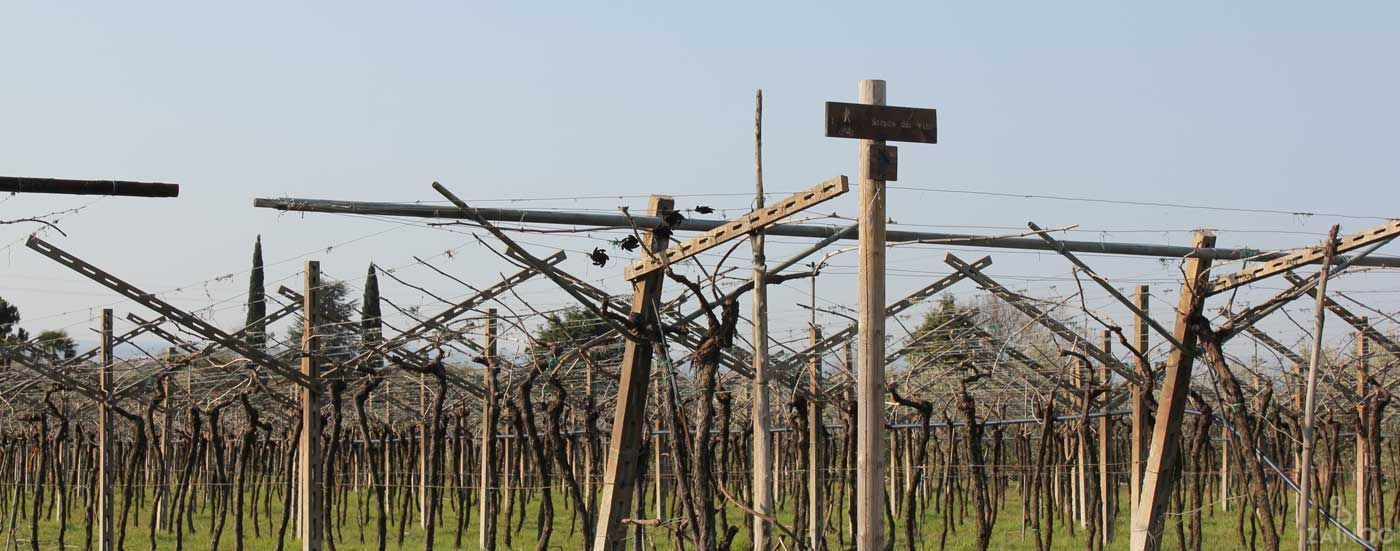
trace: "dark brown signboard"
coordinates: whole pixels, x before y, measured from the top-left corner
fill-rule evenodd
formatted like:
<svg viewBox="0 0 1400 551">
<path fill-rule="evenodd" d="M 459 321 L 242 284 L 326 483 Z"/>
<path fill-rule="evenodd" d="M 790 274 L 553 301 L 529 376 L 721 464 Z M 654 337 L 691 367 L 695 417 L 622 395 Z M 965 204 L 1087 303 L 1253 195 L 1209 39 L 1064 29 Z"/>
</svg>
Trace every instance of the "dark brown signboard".
<svg viewBox="0 0 1400 551">
<path fill-rule="evenodd" d="M 825 136 L 832 137 L 926 143 L 937 143 L 936 109 L 932 109 L 831 102 L 826 102 L 826 123 Z"/>
</svg>

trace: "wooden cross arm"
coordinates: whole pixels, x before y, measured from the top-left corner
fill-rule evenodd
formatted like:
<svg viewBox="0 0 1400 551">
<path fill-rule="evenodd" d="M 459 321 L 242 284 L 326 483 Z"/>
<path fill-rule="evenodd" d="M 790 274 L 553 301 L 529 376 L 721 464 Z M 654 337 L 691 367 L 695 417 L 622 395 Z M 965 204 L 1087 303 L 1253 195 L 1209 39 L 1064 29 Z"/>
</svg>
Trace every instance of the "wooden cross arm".
<svg viewBox="0 0 1400 551">
<path fill-rule="evenodd" d="M 845 193 L 849 190 L 847 176 L 838 176 L 807 190 L 745 215 L 737 220 L 723 224 L 691 239 L 673 246 L 660 253 L 646 257 L 626 267 L 624 273 L 625 279 L 634 280 L 715 247 L 728 241 L 745 236 L 755 231 L 774 224 L 791 215 Z"/>
<path fill-rule="evenodd" d="M 1140 384 L 1139 377 L 1118 360 L 1079 335 L 1073 332 L 1047 313 L 1028 303 L 1024 298 L 1001 285 L 952 253 L 946 253 L 945 262 L 956 269 L 1005 302 L 1023 313 L 1059 337 L 1069 342 L 1131 383 Z"/>
<path fill-rule="evenodd" d="M 1329 297 L 1324 297 L 1324 304 L 1325 308 L 1394 356 L 1400 357 L 1400 344 L 1375 329 L 1362 318 Z M 1304 278 L 1292 273 L 1285 273 L 1286 279 L 1295 286 L 1304 282 Z M 1317 295 L 1316 287 L 1311 287 L 1306 292 L 1315 299 Z"/>
<path fill-rule="evenodd" d="M 1326 243 L 1283 256 L 1262 264 L 1219 277 L 1212 281 L 1208 288 L 1208 294 L 1215 294 L 1233 289 L 1246 284 L 1289 271 L 1300 266 L 1320 262 L 1325 255 Z M 1338 254 L 1376 243 L 1393 239 L 1400 235 L 1400 220 L 1392 220 L 1358 233 L 1339 238 L 1335 252 Z M 1339 257 L 1338 261 L 1346 261 Z"/>
<path fill-rule="evenodd" d="M 1245 331 L 1258 341 L 1295 364 L 1298 365 L 1304 365 L 1308 362 L 1302 357 L 1269 335 L 1253 326 L 1245 327 Z"/>
<path fill-rule="evenodd" d="M 152 326 L 165 322 L 165 318 L 158 318 L 148 324 L 141 324 L 127 332 L 113 338 L 113 342 L 112 346 L 115 347 L 127 342 L 136 337 L 149 331 Z M 80 364 L 88 361 L 100 354 L 101 346 L 89 350 L 72 358 L 64 360 L 62 366 L 71 366 Z"/>
<path fill-rule="evenodd" d="M 290 369 L 275 357 L 232 336 L 213 325 L 176 307 L 73 255 L 34 236 L 29 237 L 26 246 L 133 301 L 154 311 L 175 323 L 182 326 L 206 339 L 216 342 L 237 353 L 265 367 L 274 373 L 305 387 L 314 389 L 316 385 L 298 370 Z"/>
</svg>

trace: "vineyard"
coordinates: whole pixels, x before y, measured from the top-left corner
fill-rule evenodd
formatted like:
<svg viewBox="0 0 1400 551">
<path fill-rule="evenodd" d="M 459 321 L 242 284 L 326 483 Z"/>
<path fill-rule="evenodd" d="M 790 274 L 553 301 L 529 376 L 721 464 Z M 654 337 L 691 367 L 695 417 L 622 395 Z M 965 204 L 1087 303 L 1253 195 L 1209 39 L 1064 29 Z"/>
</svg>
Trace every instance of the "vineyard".
<svg viewBox="0 0 1400 551">
<path fill-rule="evenodd" d="M 1188 245 L 1075 238 L 1076 226 L 1017 225 L 1000 234 L 939 233 L 887 220 L 887 197 L 929 197 L 933 191 L 897 187 L 897 140 L 911 149 L 938 143 L 934 110 L 887 106 L 883 81 L 862 81 L 858 103 L 827 103 L 827 134 L 858 149 L 859 170 L 787 192 L 764 191 L 761 92 L 755 117 L 755 189 L 752 193 L 652 195 L 613 209 L 575 207 L 580 199 L 538 200 L 524 208 L 488 208 L 452 184 L 414 187 L 415 203 L 261 196 L 228 216 L 283 215 L 280 228 L 307 232 L 332 215 L 452 234 L 454 249 L 394 265 L 338 265 L 333 246 L 295 263 L 264 261 L 265 235 L 220 267 L 248 291 L 190 307 L 88 259 L 93 251 L 68 246 L 56 216 L 11 220 L 35 228 L 15 253 L 44 258 L 53 276 L 73 277 L 121 302 L 95 309 L 90 350 L 62 332 L 27 333 L 15 308 L 0 300 L 0 536 L 6 551 L 56 549 L 333 549 L 843 550 L 1384 549 L 1400 521 L 1400 446 L 1391 402 L 1400 350 L 1395 313 L 1335 285 L 1386 277 L 1400 260 L 1377 252 L 1400 234 L 1400 221 L 1380 219 L 1304 238 L 1275 251 L 1219 245 L 1216 231 L 1193 231 Z M 84 194 L 178 201 L 176 184 L 2 178 L 0 191 L 22 194 Z M 1056 271 L 1054 293 L 1031 293 L 1000 261 L 1030 251 Z M 1146 284 L 1121 258 L 1151 260 L 1169 276 Z M 211 312 L 241 311 L 246 321 L 232 328 Z M 467 265 L 453 256 L 468 249 L 487 254 Z M 802 313 L 769 319 L 769 307 Z"/>
</svg>

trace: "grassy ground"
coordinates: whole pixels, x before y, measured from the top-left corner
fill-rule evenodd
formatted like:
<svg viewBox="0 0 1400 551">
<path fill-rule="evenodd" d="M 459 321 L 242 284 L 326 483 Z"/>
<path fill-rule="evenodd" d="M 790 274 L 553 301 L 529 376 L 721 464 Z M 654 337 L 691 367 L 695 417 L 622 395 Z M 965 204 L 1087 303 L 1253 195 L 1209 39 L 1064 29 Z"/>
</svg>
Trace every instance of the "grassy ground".
<svg viewBox="0 0 1400 551">
<path fill-rule="evenodd" d="M 1020 522 L 1021 509 L 1019 499 L 1010 497 L 994 528 L 990 549 L 1002 550 L 1028 550 L 1034 548 L 1029 531 L 1023 531 Z M 1235 528 L 1237 500 L 1228 513 L 1217 506 L 1207 509 L 1203 516 L 1203 548 L 1208 549 L 1234 549 L 1239 547 Z M 375 549 L 374 520 L 362 524 L 357 518 L 353 498 L 335 548 L 343 551 Z M 556 493 L 556 514 L 551 549 L 583 549 L 582 537 L 560 503 L 563 497 Z M 506 547 L 503 536 L 498 539 L 498 549 L 533 550 L 536 531 L 534 523 L 536 503 L 528 506 L 524 530 L 512 537 L 512 545 Z M 8 531 L 9 521 L 6 517 L 0 535 L 1 551 L 30 549 L 28 521 L 20 519 L 13 535 Z M 1072 536 L 1068 527 L 1057 521 L 1053 548 L 1057 550 L 1085 550 L 1087 532 L 1076 525 Z M 210 518 L 206 511 L 196 516 L 197 532 L 185 534 L 185 549 L 205 551 L 210 543 Z M 937 549 L 942 518 L 932 512 L 923 519 L 917 549 Z M 974 525 L 970 522 L 953 527 L 947 538 L 946 549 L 952 551 L 973 550 Z M 388 549 L 423 549 L 423 534 L 414 520 L 407 529 L 402 546 L 397 543 L 397 525 L 391 525 Z M 244 548 L 249 551 L 276 550 L 275 529 L 262 524 L 261 537 L 254 537 L 250 519 Z M 148 550 L 146 523 L 144 511 L 128 530 L 125 547 L 130 550 Z M 83 549 L 84 533 L 80 510 L 75 510 L 70 517 L 66 540 L 68 549 Z M 647 528 L 645 549 L 670 550 L 671 546 L 668 528 Z M 58 549 L 58 522 L 46 520 L 40 523 L 40 549 Z M 742 527 L 732 546 L 737 550 L 749 548 L 748 533 L 741 510 L 732 507 L 727 513 L 730 523 Z M 446 525 L 437 530 L 436 549 L 452 549 L 455 537 L 455 518 L 449 509 Z M 1120 512 L 1109 549 L 1127 549 L 1127 514 L 1126 510 Z M 1323 549 L 1357 549 L 1334 529 L 1323 533 Z M 474 509 L 471 521 L 462 539 L 464 549 L 476 549 L 478 521 Z M 1163 549 L 1179 549 L 1175 523 L 1179 517 L 1169 517 Z M 234 550 L 233 519 L 229 518 L 218 550 Z M 157 549 L 175 549 L 174 532 L 158 531 L 156 538 Z M 1295 548 L 1291 513 L 1282 538 L 1284 548 Z M 896 528 L 897 550 L 903 550 L 902 528 Z M 834 549 L 838 543 L 837 532 L 832 530 L 828 545 Z M 299 542 L 289 537 L 285 549 L 299 549 Z M 784 511 L 779 517 L 786 523 L 791 523 L 791 511 Z"/>
</svg>

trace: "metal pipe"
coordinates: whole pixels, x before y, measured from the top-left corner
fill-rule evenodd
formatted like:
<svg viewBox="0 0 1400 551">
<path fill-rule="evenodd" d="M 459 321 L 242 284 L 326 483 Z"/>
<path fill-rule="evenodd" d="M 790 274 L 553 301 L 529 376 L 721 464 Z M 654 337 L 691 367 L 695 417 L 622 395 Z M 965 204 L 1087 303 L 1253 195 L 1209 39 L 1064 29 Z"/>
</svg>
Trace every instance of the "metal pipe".
<svg viewBox="0 0 1400 551">
<path fill-rule="evenodd" d="M 255 198 L 253 207 L 298 212 L 315 212 L 459 220 L 472 217 L 450 205 L 433 205 L 292 198 Z M 1215 260 L 1245 260 L 1264 261 L 1284 257 L 1286 253 L 1268 252 L 1247 248 L 1217 248 L 1196 250 L 1191 247 L 1135 243 L 1059 240 L 1066 250 L 1079 253 L 1181 258 L 1191 254 Z M 488 221 L 621 228 L 649 229 L 663 224 L 660 217 L 613 214 L 490 208 L 475 208 L 476 212 Z M 1009 237 L 913 231 L 889 229 L 886 234 L 888 243 L 919 242 L 952 246 L 1056 251 L 1055 247 L 1037 237 Z M 766 235 L 823 239 L 840 229 L 832 226 L 808 224 L 779 224 L 765 228 Z M 688 219 L 673 228 L 685 231 L 707 231 L 721 225 L 727 221 Z M 1400 257 L 1371 257 L 1357 260 L 1353 265 L 1395 268 L 1400 267 Z M 857 239 L 858 232 L 843 233 L 841 239 Z M 1344 263 L 1347 258 L 1338 256 L 1335 262 Z"/>
</svg>

